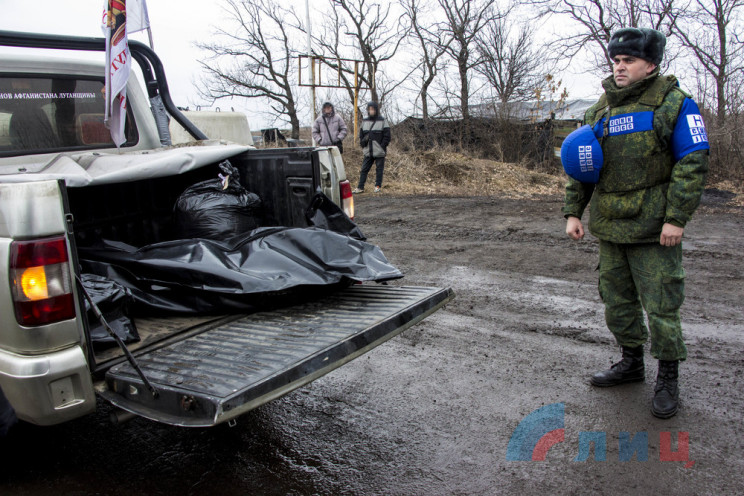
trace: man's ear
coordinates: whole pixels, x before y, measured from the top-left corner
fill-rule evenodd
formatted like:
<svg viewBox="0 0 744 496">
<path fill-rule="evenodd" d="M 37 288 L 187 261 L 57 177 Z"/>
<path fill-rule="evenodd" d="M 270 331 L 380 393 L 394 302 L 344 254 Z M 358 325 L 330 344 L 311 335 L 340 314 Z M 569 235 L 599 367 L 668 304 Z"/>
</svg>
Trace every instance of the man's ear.
<svg viewBox="0 0 744 496">
<path fill-rule="evenodd" d="M 647 71 L 647 75 L 650 75 L 657 67 L 657 65 L 650 62 L 646 70 Z"/>
</svg>

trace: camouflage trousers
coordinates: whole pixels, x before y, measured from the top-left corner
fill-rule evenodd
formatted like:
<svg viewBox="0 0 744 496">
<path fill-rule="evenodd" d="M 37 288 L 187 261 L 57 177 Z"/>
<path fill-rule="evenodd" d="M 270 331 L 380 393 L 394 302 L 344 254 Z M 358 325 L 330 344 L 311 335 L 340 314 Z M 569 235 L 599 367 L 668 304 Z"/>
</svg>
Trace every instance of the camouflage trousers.
<svg viewBox="0 0 744 496">
<path fill-rule="evenodd" d="M 684 360 L 687 354 L 682 335 L 679 310 L 684 300 L 684 283 L 685 273 L 682 267 L 682 244 L 672 247 L 666 247 L 659 244 L 617 244 L 600 240 L 599 289 L 600 295 L 605 305 L 605 316 L 607 325 L 620 346 L 633 347 L 641 346 L 647 341 L 650 328 L 651 354 L 654 358 L 664 360 Z M 644 321 L 644 308 L 648 318 L 648 330 Z"/>
</svg>

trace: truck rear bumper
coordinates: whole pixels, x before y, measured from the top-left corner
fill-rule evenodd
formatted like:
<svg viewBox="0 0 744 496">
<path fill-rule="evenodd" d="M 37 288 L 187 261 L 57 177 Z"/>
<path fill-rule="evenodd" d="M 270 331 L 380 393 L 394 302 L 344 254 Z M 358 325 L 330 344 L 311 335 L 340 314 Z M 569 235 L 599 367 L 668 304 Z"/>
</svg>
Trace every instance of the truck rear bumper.
<svg viewBox="0 0 744 496">
<path fill-rule="evenodd" d="M 4 393 L 16 412 L 18 418 L 37 425 L 53 425 L 79 417 L 95 410 L 95 397 L 85 356 L 79 345 L 49 354 L 32 356 L 14 354 L 0 349 L 0 385 Z"/>
</svg>

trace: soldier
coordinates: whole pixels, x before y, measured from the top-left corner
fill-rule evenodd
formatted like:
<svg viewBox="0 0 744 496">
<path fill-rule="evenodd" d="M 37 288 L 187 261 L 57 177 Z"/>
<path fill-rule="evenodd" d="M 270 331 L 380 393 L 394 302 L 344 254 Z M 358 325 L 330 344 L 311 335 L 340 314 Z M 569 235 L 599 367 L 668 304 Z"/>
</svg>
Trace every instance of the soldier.
<svg viewBox="0 0 744 496">
<path fill-rule="evenodd" d="M 671 418 L 678 410 L 678 365 L 687 355 L 680 323 L 679 309 L 684 299 L 684 276 L 681 242 L 685 227 L 699 204 L 708 168 L 708 138 L 698 107 L 688 94 L 680 88 L 676 76 L 659 74 L 666 40 L 662 33 L 651 29 L 625 28 L 613 33 L 608 48 L 613 64 L 613 75 L 601 82 L 605 93 L 585 114 L 585 126 L 567 139 L 561 154 L 569 158 L 563 164 L 572 177 L 567 184 L 563 212 L 567 220 L 566 231 L 570 239 L 579 240 L 585 237 L 581 217 L 591 198 L 589 229 L 599 240 L 599 293 L 605 305 L 606 323 L 622 349 L 622 359 L 608 370 L 596 373 L 591 379 L 593 386 L 604 387 L 645 380 L 643 348 L 649 333 L 644 323 L 643 308 L 647 313 L 651 340 L 651 355 L 660 361 L 651 412 L 659 418 Z M 597 173 L 597 157 L 603 160 L 601 171 Z"/>
</svg>

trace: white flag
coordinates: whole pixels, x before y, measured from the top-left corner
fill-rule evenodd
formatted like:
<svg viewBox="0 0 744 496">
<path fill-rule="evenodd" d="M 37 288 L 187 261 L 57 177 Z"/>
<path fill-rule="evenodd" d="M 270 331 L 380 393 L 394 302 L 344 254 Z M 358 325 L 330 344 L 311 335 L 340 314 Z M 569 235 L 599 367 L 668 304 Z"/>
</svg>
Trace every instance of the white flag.
<svg viewBox="0 0 744 496">
<path fill-rule="evenodd" d="M 126 17 L 126 25 L 127 33 L 129 34 L 149 29 L 150 25 L 146 2 L 145 0 L 126 0 L 126 7 L 127 12 Z"/>
<path fill-rule="evenodd" d="M 103 23 L 102 27 L 106 43 L 105 99 L 106 104 L 104 122 L 110 130 L 114 144 L 119 147 L 126 141 L 125 128 L 127 102 L 126 97 L 126 88 L 131 66 L 127 35 L 127 4 L 133 0 L 104 0 Z"/>
</svg>

